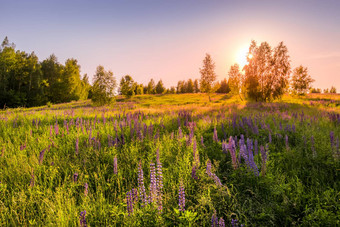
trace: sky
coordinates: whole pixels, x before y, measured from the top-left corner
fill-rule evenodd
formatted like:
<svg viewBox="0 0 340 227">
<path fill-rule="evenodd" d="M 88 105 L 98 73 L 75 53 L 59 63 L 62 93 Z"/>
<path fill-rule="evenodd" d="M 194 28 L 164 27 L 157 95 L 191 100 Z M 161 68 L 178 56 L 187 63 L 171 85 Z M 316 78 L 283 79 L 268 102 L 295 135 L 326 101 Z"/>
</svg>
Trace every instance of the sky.
<svg viewBox="0 0 340 227">
<path fill-rule="evenodd" d="M 207 52 L 215 62 L 218 81 L 226 78 L 230 66 L 236 63 L 242 64 L 251 40 L 255 40 L 259 44 L 266 41 L 274 48 L 281 40 L 288 48 L 292 68 L 302 65 L 308 68 L 309 73 L 315 80 L 312 86 L 323 89 L 335 86 L 340 92 L 340 1 L 334 0 L 293 0 L 278 1 L 270 0 L 240 0 L 236 1 L 198 0 L 124 0 L 111 1 L 93 0 L 56 1 L 42 0 L 8 1 L 0 0 L 0 40 L 8 36 L 10 42 L 14 42 L 19 50 L 30 52 L 34 51 L 41 61 L 53 54 L 57 56 L 59 62 L 63 63 L 69 58 L 75 58 L 81 66 L 81 74 L 87 73 L 91 80 L 98 65 L 103 65 L 106 70 L 111 70 L 118 81 L 123 76 L 129 74 L 138 82 L 145 84 L 152 78 L 157 82 L 160 78 L 167 87 L 175 86 L 178 80 L 200 79 L 199 69 Z"/>
</svg>

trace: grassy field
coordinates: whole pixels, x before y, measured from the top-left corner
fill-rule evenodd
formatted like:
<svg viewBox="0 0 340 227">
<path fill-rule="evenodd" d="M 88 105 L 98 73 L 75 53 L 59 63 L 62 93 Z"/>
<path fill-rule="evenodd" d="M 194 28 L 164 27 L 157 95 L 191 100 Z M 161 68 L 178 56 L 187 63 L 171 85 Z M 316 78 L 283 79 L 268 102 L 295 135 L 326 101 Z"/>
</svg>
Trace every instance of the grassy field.
<svg viewBox="0 0 340 227">
<path fill-rule="evenodd" d="M 136 96 L 130 99 L 119 97 L 113 106 L 93 107 L 90 101 L 77 102 L 32 108 L 5 109 L 0 112 L 0 226 L 36 225 L 43 226 L 85 226 L 85 221 L 88 226 L 223 226 L 284 226 L 298 225 L 305 226 L 340 226 L 339 138 L 340 140 L 340 95 L 311 95 L 300 97 L 285 96 L 280 100 L 273 103 L 247 103 L 239 98 L 228 95 L 213 95 L 211 103 L 205 94 L 184 94 L 180 95 L 152 95 Z"/>
</svg>

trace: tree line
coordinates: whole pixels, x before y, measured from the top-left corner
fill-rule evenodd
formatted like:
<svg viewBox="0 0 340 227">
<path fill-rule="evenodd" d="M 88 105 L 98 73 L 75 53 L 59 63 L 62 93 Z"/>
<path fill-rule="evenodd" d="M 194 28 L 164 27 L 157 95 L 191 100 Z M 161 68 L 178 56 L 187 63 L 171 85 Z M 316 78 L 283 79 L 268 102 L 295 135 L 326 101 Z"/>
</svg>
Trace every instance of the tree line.
<svg viewBox="0 0 340 227">
<path fill-rule="evenodd" d="M 211 93 L 221 93 L 237 95 L 242 99 L 247 99 L 257 101 L 270 101 L 280 98 L 284 93 L 305 94 L 306 92 L 321 93 L 320 89 L 313 89 L 310 84 L 314 81 L 310 76 L 306 67 L 300 66 L 292 70 L 287 47 L 281 42 L 273 49 L 267 42 L 263 42 L 258 46 L 255 40 L 251 42 L 247 59 L 247 63 L 242 70 L 238 64 L 232 65 L 227 73 L 229 77 L 216 82 L 215 64 L 209 54 L 205 56 L 202 66 L 199 70 L 201 77 L 198 79 L 179 80 L 177 86 L 165 87 L 161 79 L 157 83 L 152 79 L 145 85 L 138 83 L 129 75 L 123 76 L 118 85 L 112 72 L 105 70 L 103 66 L 98 66 L 94 75 L 92 86 L 87 75 L 80 76 L 80 66 L 76 59 L 71 58 L 66 60 L 64 64 L 59 63 L 55 54 L 40 62 L 34 52 L 28 53 L 15 49 L 15 44 L 9 42 L 6 36 L 0 47 L 0 107 L 35 106 L 44 105 L 49 102 L 56 103 L 69 102 L 73 100 L 83 100 L 91 98 L 94 103 L 101 105 L 112 102 L 116 96 L 116 92 L 128 98 L 135 95 L 152 94 L 208 93 L 209 99 Z M 336 93 L 336 88 L 332 88 L 323 92 Z"/>
<path fill-rule="evenodd" d="M 6 36 L 0 47 L 0 107 L 36 106 L 43 105 L 49 102 L 55 103 L 68 102 L 74 100 L 87 99 L 90 87 L 89 81 L 87 75 L 80 77 L 80 66 L 75 58 L 67 59 L 64 64 L 59 63 L 55 55 L 52 54 L 50 57 L 40 62 L 34 52 L 28 53 L 19 50 L 15 50 L 15 44 L 9 42 Z"/>
</svg>

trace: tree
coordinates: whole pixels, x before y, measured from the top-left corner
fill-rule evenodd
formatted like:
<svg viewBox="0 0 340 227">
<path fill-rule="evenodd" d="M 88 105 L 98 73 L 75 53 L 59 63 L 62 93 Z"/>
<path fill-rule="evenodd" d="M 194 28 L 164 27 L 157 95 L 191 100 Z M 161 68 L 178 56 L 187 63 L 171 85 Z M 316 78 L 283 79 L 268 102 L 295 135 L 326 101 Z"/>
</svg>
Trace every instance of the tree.
<svg viewBox="0 0 340 227">
<path fill-rule="evenodd" d="M 311 88 L 310 91 L 310 93 L 321 93 L 321 89 L 319 88 Z"/>
<path fill-rule="evenodd" d="M 135 90 L 136 95 L 143 95 L 144 93 L 144 91 L 143 84 L 140 84 L 136 86 L 136 92 Z"/>
<path fill-rule="evenodd" d="M 165 88 L 163 84 L 162 80 L 159 80 L 157 84 L 155 89 L 157 94 L 163 94 L 165 92 Z"/>
<path fill-rule="evenodd" d="M 195 79 L 194 84 L 194 91 L 195 93 L 199 93 L 200 91 L 199 87 L 199 83 L 197 79 Z"/>
<path fill-rule="evenodd" d="M 334 93 L 333 94 L 337 93 L 336 89 L 333 85 L 330 89 L 330 93 Z"/>
<path fill-rule="evenodd" d="M 155 83 L 153 79 L 151 79 L 147 86 L 147 94 L 155 94 L 156 93 L 155 88 Z"/>
<path fill-rule="evenodd" d="M 225 94 L 230 92 L 230 89 L 227 81 L 226 78 L 224 79 L 220 82 L 219 87 L 216 91 L 218 93 L 223 93 Z"/>
<path fill-rule="evenodd" d="M 209 101 L 211 101 L 211 100 L 210 96 L 213 91 L 213 84 L 216 79 L 215 69 L 215 65 L 210 55 L 208 54 L 206 54 L 205 58 L 203 61 L 203 66 L 200 70 L 201 77 L 200 82 L 200 86 L 201 92 L 206 93 L 207 93 L 209 97 Z"/>
<path fill-rule="evenodd" d="M 176 90 L 174 86 L 171 86 L 169 92 L 171 94 L 175 94 L 176 92 Z"/>
<path fill-rule="evenodd" d="M 292 81 L 291 80 L 293 92 L 297 94 L 305 94 L 311 87 L 311 83 L 314 82 L 314 81 L 308 73 L 308 71 L 307 67 L 303 67 L 301 64 L 300 66 L 295 68 L 293 72 Z"/>
<path fill-rule="evenodd" d="M 185 81 L 178 81 L 177 86 L 177 91 L 178 95 L 180 93 L 185 93 L 186 92 L 185 87 Z"/>
<path fill-rule="evenodd" d="M 245 74 L 244 82 L 245 88 L 245 92 L 248 98 L 252 99 L 256 101 L 270 101 L 274 99 L 280 98 L 284 93 L 288 85 L 290 70 L 290 62 L 287 47 L 281 41 L 276 48 L 272 49 L 267 42 L 264 42 L 258 47 L 255 41 L 252 41 L 249 49 L 249 53 L 247 58 L 248 64 L 244 66 Z"/>
<path fill-rule="evenodd" d="M 237 64 L 235 64 L 231 66 L 229 72 L 228 71 L 229 80 L 228 78 L 228 83 L 230 90 L 230 92 L 234 95 L 240 95 L 242 83 L 242 75 L 240 71 L 239 65 Z"/>
<path fill-rule="evenodd" d="M 125 97 L 129 98 L 137 93 L 135 92 L 137 85 L 134 81 L 131 76 L 127 75 L 123 77 L 122 77 L 120 82 L 119 93 L 122 95 L 127 96 Z"/>
<path fill-rule="evenodd" d="M 194 84 L 192 80 L 193 79 L 189 79 L 187 82 L 186 91 L 188 93 L 194 93 Z"/>
<path fill-rule="evenodd" d="M 103 66 L 99 65 L 96 70 L 96 72 L 93 79 L 92 98 L 93 103 L 97 105 L 102 105 L 111 103 L 114 99 L 115 98 L 114 94 L 117 84 L 112 72 L 110 71 L 105 71 Z"/>
</svg>

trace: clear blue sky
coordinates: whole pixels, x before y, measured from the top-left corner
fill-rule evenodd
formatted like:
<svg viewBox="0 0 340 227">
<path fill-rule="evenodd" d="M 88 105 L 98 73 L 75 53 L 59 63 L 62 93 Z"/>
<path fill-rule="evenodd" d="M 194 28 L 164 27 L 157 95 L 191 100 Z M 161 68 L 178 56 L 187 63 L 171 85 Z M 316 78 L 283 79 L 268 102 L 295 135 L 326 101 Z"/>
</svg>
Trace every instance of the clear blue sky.
<svg viewBox="0 0 340 227">
<path fill-rule="evenodd" d="M 258 42 L 267 41 L 272 46 L 276 46 L 281 40 L 287 45 L 292 62 L 293 68 L 301 64 L 308 67 L 311 75 L 316 81 L 313 86 L 323 88 L 336 87 L 340 92 L 340 1 L 332 0 L 319 1 L 309 0 L 283 1 L 252 0 L 246 1 L 184 0 L 159 0 L 81 1 L 50 1 L 46 0 L 6 1 L 0 0 L 0 40 L 6 36 L 15 43 L 18 49 L 28 52 L 34 51 L 41 61 L 54 53 L 62 64 L 68 58 L 76 58 L 81 66 L 82 74 L 87 73 L 91 78 L 99 64 L 112 71 L 118 80 L 124 75 L 129 74 L 138 82 L 147 83 L 151 78 L 162 79 L 166 86 L 175 85 L 179 79 L 199 78 L 199 68 L 206 53 L 210 53 L 216 64 L 216 71 L 219 79 L 225 78 L 232 63 L 240 63 L 239 56 L 252 39 Z"/>
</svg>

